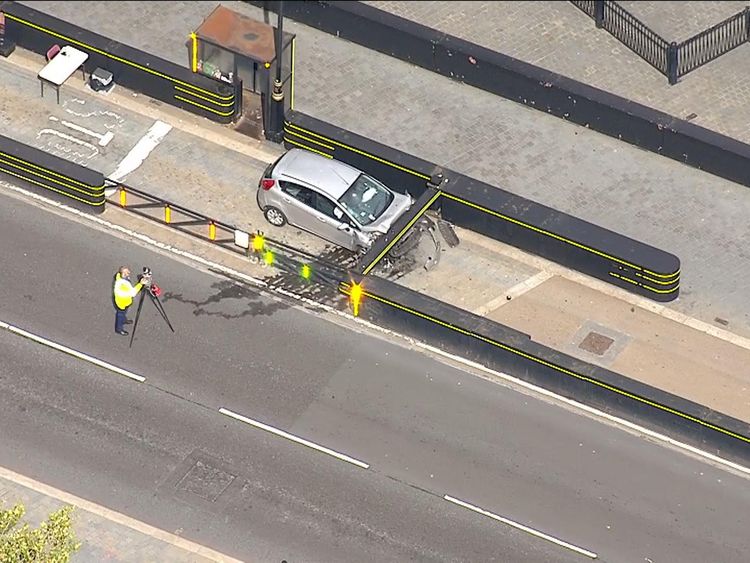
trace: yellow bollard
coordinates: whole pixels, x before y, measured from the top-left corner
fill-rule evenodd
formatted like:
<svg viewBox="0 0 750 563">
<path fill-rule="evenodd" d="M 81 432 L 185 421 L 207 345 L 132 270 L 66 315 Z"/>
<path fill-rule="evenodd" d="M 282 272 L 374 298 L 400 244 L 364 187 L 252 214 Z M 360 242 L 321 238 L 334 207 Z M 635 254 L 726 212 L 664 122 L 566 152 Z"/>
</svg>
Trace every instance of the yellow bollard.
<svg viewBox="0 0 750 563">
<path fill-rule="evenodd" d="M 119 192 L 119 199 L 121 207 L 126 207 L 126 192 L 124 187 L 120 185 Z"/>
<path fill-rule="evenodd" d="M 213 221 L 212 220 L 209 224 L 209 239 L 213 241 L 216 239 L 216 227 Z"/>
<path fill-rule="evenodd" d="M 165 205 L 165 223 L 169 224 L 171 221 L 171 209 L 169 205 Z"/>
</svg>

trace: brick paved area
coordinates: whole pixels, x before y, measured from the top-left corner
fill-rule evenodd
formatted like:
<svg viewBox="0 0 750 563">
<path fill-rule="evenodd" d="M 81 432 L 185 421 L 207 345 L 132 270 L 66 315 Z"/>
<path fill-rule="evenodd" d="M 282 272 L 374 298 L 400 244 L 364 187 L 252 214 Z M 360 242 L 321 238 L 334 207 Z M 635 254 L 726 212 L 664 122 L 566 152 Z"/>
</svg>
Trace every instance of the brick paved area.
<svg viewBox="0 0 750 563">
<path fill-rule="evenodd" d="M 750 335 L 750 311 L 745 290 L 750 274 L 750 254 L 743 241 L 750 239 L 750 190 L 487 93 L 460 84 L 287 20 L 284 28 L 298 35 L 296 99 L 297 109 L 530 198 L 677 254 L 683 265 L 681 297 L 671 308 L 743 335 Z M 590 19 L 566 2 L 536 3 L 475 3 L 484 15 L 478 21 L 501 17 L 507 38 L 539 64 L 552 61 L 586 70 L 595 85 L 604 76 L 633 88 L 679 95 L 701 83 L 712 93 L 717 89 L 704 77 L 744 58 L 745 46 L 688 76 L 683 83 L 669 90 L 665 80 L 604 32 L 595 30 Z M 91 3 L 43 1 L 30 3 L 39 9 L 182 64 L 188 64 L 184 38 L 217 3 L 213 2 Z M 705 96 L 686 94 L 687 104 L 677 114 L 699 113 L 699 119 L 706 119 Z M 263 19 L 262 10 L 237 2 L 221 3 L 257 19 Z M 536 23 L 524 12 L 531 4 L 547 14 Z M 618 64 L 615 75 L 602 61 L 601 53 L 609 53 Z M 467 27 L 455 14 L 449 23 L 454 34 Z M 433 2 L 434 19 L 439 19 L 448 3 Z M 750 129 L 750 119 L 735 119 L 730 126 Z M 716 317 L 728 321 L 729 325 L 715 324 Z M 746 71 L 737 66 L 737 76 Z M 570 43 L 580 37 L 582 44 Z"/>
<path fill-rule="evenodd" d="M 750 143 L 750 69 L 745 62 L 750 50 L 750 45 L 744 45 L 683 77 L 677 85 L 669 86 L 666 78 L 603 29 L 596 29 L 593 20 L 568 1 L 540 1 L 454 2 L 436 1 L 414 2 L 392 1 L 367 1 L 366 3 L 558 73 L 683 118 L 695 113 L 694 123 Z M 708 2 L 654 1 L 634 1 L 621 4 L 668 41 L 681 41 L 743 9 L 747 3 L 739 1 Z"/>
</svg>

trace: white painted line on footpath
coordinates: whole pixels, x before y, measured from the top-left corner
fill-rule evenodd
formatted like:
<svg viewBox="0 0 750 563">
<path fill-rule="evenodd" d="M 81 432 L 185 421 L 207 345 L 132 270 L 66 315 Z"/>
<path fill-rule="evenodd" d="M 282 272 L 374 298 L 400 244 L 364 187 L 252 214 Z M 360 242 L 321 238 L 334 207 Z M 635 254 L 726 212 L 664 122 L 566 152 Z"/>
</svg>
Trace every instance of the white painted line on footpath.
<svg viewBox="0 0 750 563">
<path fill-rule="evenodd" d="M 498 248 L 498 242 L 469 230 L 457 228 L 460 232 L 459 238 L 468 240 L 487 249 L 490 244 L 495 251 L 500 247 L 503 255 L 541 270 L 545 270 L 561 277 L 638 307 L 675 322 L 689 327 L 739 347 L 750 350 L 750 339 L 715 326 L 709 323 L 675 310 L 665 305 L 651 300 L 646 297 L 633 293 L 627 290 L 560 265 L 503 243 Z"/>
<path fill-rule="evenodd" d="M 496 520 L 537 537 L 545 540 L 593 559 L 598 558 L 597 554 L 554 537 L 503 517 L 492 513 L 448 495 L 443 495 L 445 500 Z"/>
<path fill-rule="evenodd" d="M 65 504 L 71 505 L 117 524 L 124 526 L 188 552 L 215 562 L 226 563 L 241 563 L 241 561 L 230 557 L 214 550 L 160 529 L 154 527 L 118 512 L 40 482 L 0 466 L 0 478 L 7 480 L 32 490 L 43 495 L 55 498 Z M 90 542 L 96 546 L 96 539 L 92 538 Z"/>
<path fill-rule="evenodd" d="M 60 351 L 98 366 L 140 382 L 145 382 L 145 377 L 131 372 L 70 348 L 59 344 L 2 321 L 0 321 L 0 327 L 14 333 L 44 345 Z"/>
<path fill-rule="evenodd" d="M 225 415 L 289 440 L 306 446 L 334 457 L 365 469 L 369 469 L 370 465 L 351 457 L 314 443 L 263 423 L 245 417 L 222 407 L 218 411 Z"/>
<path fill-rule="evenodd" d="M 138 168 L 155 148 L 172 129 L 172 125 L 157 120 L 118 165 L 114 172 L 107 177 L 113 181 L 118 182 L 122 180 L 129 174 Z"/>
<path fill-rule="evenodd" d="M 532 290 L 553 277 L 552 273 L 545 271 L 541 271 L 536 274 L 513 286 L 504 292 L 504 295 L 501 295 L 476 309 L 473 313 L 482 316 L 493 311 L 509 301 Z"/>
<path fill-rule="evenodd" d="M 502 372 L 496 371 L 475 362 L 447 352 L 423 342 L 380 326 L 324 304 L 279 288 L 269 290 L 294 298 L 301 302 L 369 329 L 391 337 L 406 341 L 417 347 L 511 383 L 570 406 L 673 446 L 750 476 L 750 469 L 662 434 L 557 394 Z M 177 255 L 209 268 L 237 278 L 268 290 L 267 282 L 153 239 L 131 230 L 49 199 L 4 181 L 0 180 L 0 184 L 26 197 L 37 200 L 83 219 L 123 234 L 164 251 Z"/>
</svg>

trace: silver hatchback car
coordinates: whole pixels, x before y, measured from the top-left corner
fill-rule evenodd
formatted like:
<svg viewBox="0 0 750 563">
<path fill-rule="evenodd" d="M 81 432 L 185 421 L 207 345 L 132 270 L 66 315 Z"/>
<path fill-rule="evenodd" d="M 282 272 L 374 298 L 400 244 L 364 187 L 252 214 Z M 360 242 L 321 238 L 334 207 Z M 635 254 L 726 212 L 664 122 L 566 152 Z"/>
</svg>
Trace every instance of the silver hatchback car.
<svg viewBox="0 0 750 563">
<path fill-rule="evenodd" d="M 356 251 L 369 248 L 378 236 L 386 233 L 396 220 L 410 208 L 414 201 L 411 196 L 396 193 L 377 180 L 349 165 L 302 149 L 292 148 L 266 169 L 258 185 L 257 201 L 266 218 L 272 225 L 280 227 L 288 223 L 308 231 L 350 251 Z"/>
</svg>

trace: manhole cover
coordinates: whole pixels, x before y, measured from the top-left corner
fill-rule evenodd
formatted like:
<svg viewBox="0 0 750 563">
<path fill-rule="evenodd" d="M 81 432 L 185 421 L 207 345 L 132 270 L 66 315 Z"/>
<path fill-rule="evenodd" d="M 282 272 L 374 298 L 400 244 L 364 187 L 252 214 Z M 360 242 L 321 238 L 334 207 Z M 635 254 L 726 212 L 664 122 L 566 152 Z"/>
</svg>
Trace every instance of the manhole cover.
<svg viewBox="0 0 750 563">
<path fill-rule="evenodd" d="M 614 342 L 613 339 L 593 331 L 588 333 L 588 334 L 579 345 L 579 348 L 591 353 L 601 356 L 606 353 Z"/>
<path fill-rule="evenodd" d="M 176 486 L 176 488 L 193 493 L 213 503 L 232 482 L 235 478 L 235 476 L 203 462 L 197 461 L 185 475 Z"/>
</svg>

